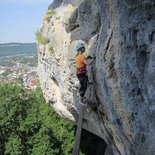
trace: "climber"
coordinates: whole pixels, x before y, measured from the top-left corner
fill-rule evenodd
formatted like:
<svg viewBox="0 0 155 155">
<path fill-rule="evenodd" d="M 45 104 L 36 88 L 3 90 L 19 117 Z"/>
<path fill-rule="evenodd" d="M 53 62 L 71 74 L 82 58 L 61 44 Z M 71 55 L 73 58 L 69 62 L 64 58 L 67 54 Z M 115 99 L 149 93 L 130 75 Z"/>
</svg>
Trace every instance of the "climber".
<svg viewBox="0 0 155 155">
<path fill-rule="evenodd" d="M 81 104 L 86 105 L 86 100 L 85 93 L 87 89 L 87 81 L 88 83 L 87 71 L 86 66 L 91 64 L 94 60 L 94 58 L 93 58 L 90 56 L 89 55 L 86 59 L 84 55 L 85 49 L 85 48 L 84 44 L 80 43 L 76 46 L 77 53 L 78 52 L 75 59 L 77 71 L 76 74 L 78 79 L 80 83 L 80 87 L 79 91 L 80 95 L 80 100 Z"/>
</svg>

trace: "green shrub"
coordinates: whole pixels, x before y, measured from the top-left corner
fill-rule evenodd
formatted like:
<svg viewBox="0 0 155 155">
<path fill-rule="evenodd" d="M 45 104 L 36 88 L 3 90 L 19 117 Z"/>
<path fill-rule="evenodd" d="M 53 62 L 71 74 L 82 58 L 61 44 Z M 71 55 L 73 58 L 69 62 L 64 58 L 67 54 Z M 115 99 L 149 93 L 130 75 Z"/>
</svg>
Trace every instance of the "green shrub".
<svg viewBox="0 0 155 155">
<path fill-rule="evenodd" d="M 52 21 L 51 26 L 54 26 L 54 23 Z"/>
<path fill-rule="evenodd" d="M 14 72 L 9 69 L 5 70 L 2 74 L 2 76 L 5 76 L 6 77 L 12 73 L 12 72 Z"/>
<path fill-rule="evenodd" d="M 40 43 L 44 45 L 45 45 L 51 41 L 47 38 L 43 36 L 42 35 L 42 39 Z"/>
<path fill-rule="evenodd" d="M 56 13 L 56 11 L 54 10 L 48 10 L 46 14 L 49 15 L 55 15 Z"/>
<path fill-rule="evenodd" d="M 50 16 L 46 16 L 45 19 L 49 24 L 51 17 Z"/>
<path fill-rule="evenodd" d="M 54 49 L 51 45 L 49 48 L 50 55 L 53 55 L 54 53 Z"/>
<path fill-rule="evenodd" d="M 76 73 L 77 69 L 75 65 L 74 67 L 72 67 L 71 71 L 72 73 Z"/>
<path fill-rule="evenodd" d="M 42 39 L 42 35 L 40 31 L 38 31 L 34 34 L 36 35 L 36 39 L 38 42 L 39 43 L 40 43 Z"/>
<path fill-rule="evenodd" d="M 42 33 L 43 32 L 43 28 L 40 28 L 40 32 Z"/>
<path fill-rule="evenodd" d="M 45 37 L 44 37 L 40 31 L 38 31 L 34 34 L 36 34 L 36 39 L 38 42 L 39 43 L 45 45 L 51 41 L 47 38 Z"/>
<path fill-rule="evenodd" d="M 14 155 L 18 154 L 22 154 L 23 147 L 22 144 L 21 139 L 18 135 L 14 134 L 11 135 L 7 137 L 9 137 L 7 143 L 6 141 L 5 148 L 6 146 L 5 154 L 10 154 Z"/>
<path fill-rule="evenodd" d="M 56 11 L 54 10 L 49 10 L 49 12 L 48 10 L 44 19 L 47 20 L 48 24 L 49 23 L 51 18 L 53 17 L 51 16 L 56 14 Z"/>
<path fill-rule="evenodd" d="M 60 20 L 61 19 L 60 15 L 59 17 L 56 17 L 56 20 Z"/>
</svg>

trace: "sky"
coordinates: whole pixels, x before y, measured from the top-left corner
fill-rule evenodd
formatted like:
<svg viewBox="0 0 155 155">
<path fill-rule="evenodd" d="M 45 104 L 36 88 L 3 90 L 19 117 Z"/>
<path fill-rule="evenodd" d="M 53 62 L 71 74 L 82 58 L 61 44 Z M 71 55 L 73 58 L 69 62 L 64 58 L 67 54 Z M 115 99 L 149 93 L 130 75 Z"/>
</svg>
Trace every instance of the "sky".
<svg viewBox="0 0 155 155">
<path fill-rule="evenodd" d="M 54 1 L 52 0 L 0 0 L 0 43 L 17 42 L 21 42 L 26 43 L 35 42 L 35 32 L 41 28 L 43 17 L 45 14 L 49 5 L 50 4 Z"/>
</svg>

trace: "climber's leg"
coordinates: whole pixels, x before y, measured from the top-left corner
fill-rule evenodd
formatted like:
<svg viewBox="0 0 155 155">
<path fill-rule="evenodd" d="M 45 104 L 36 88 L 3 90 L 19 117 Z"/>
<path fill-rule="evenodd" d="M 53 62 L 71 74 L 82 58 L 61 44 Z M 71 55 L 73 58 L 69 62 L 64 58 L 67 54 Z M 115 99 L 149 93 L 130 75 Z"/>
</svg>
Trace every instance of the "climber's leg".
<svg viewBox="0 0 155 155">
<path fill-rule="evenodd" d="M 79 88 L 80 100 L 81 102 L 85 102 L 86 101 L 86 97 L 84 97 L 85 93 L 87 89 L 87 78 L 86 74 L 80 74 L 82 75 L 78 75 L 78 78 L 80 82 L 80 90 Z"/>
</svg>

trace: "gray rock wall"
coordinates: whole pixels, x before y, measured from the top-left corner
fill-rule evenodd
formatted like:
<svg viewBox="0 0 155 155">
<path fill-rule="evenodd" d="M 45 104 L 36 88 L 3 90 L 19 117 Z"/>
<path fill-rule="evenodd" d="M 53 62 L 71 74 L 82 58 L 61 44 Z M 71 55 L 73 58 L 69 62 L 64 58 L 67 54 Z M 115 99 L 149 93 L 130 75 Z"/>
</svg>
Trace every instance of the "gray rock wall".
<svg viewBox="0 0 155 155">
<path fill-rule="evenodd" d="M 85 111 L 83 128 L 94 133 L 104 139 L 109 146 L 108 149 L 112 149 L 114 154 L 129 155 L 154 155 L 155 149 L 155 120 L 155 61 L 155 0 L 136 1 L 126 0 L 86 0 L 72 1 L 63 0 L 58 3 L 50 6 L 49 9 L 55 9 L 56 13 L 48 22 L 44 19 L 42 33 L 51 41 L 45 45 L 39 44 L 39 64 L 38 68 L 43 91 L 46 99 L 56 110 L 61 116 L 76 123 L 78 115 L 78 81 L 75 75 L 75 65 L 74 61 L 75 51 L 75 45 L 79 42 L 84 42 L 86 46 L 88 55 L 96 56 L 96 60 L 92 66 L 88 67 L 89 80 L 94 83 L 88 87 L 87 94 L 90 104 Z M 50 45 L 55 51 L 51 54 L 49 50 Z M 60 17 L 59 21 L 57 17 Z"/>
<path fill-rule="evenodd" d="M 155 128 L 154 123 L 154 102 L 155 97 L 153 88 L 155 87 L 153 78 L 154 70 L 153 64 L 154 42 L 150 36 L 154 35 L 155 17 L 154 11 L 155 7 L 153 1 L 136 1 L 135 3 L 127 1 L 103 1 L 101 6 L 102 6 L 101 10 L 102 24 L 101 30 L 99 36 L 96 56 L 97 56 L 96 66 L 97 70 L 96 79 L 98 86 L 98 93 L 101 103 L 106 104 L 108 111 L 108 116 L 112 124 L 113 135 L 118 135 L 122 138 L 118 140 L 125 144 L 123 149 L 124 149 L 125 154 L 154 154 L 154 148 L 151 146 L 155 144 L 154 133 L 152 132 Z"/>
</svg>

